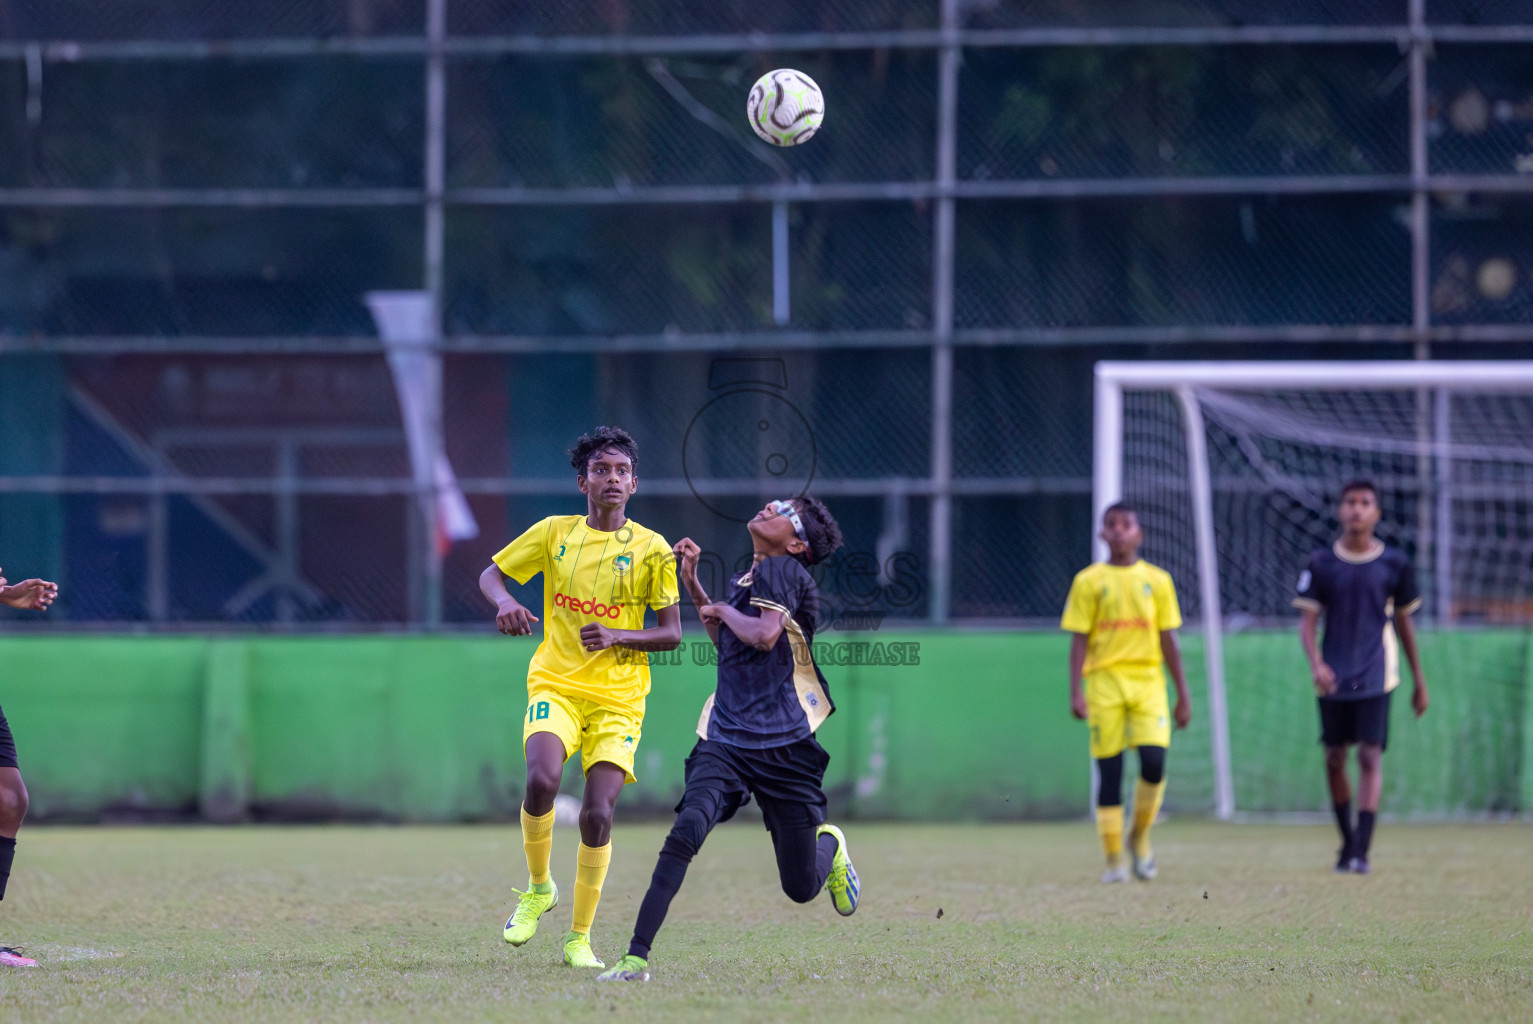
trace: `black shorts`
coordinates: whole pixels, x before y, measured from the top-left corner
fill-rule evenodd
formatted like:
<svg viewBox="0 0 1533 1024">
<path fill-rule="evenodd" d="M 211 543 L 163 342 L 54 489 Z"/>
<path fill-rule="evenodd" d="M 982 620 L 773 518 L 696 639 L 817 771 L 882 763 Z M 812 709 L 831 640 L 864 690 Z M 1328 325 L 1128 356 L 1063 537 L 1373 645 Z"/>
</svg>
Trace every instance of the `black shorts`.
<svg viewBox="0 0 1533 1024">
<path fill-rule="evenodd" d="M 785 746 L 762 749 L 744 748 L 709 740 L 699 740 L 685 762 L 685 791 L 676 811 L 692 804 L 705 806 L 713 825 L 728 820 L 754 796 L 769 831 L 817 826 L 825 821 L 826 797 L 821 786 L 830 757 L 812 736 Z"/>
<path fill-rule="evenodd" d="M 1376 744 L 1382 749 L 1387 748 L 1390 705 L 1390 692 L 1377 696 L 1353 700 L 1319 699 L 1321 726 L 1321 742 L 1328 747 L 1338 747 L 1359 743 Z"/>
<path fill-rule="evenodd" d="M 2 709 L 0 709 L 0 767 L 19 767 L 17 759 L 17 753 L 13 737 Z"/>
</svg>

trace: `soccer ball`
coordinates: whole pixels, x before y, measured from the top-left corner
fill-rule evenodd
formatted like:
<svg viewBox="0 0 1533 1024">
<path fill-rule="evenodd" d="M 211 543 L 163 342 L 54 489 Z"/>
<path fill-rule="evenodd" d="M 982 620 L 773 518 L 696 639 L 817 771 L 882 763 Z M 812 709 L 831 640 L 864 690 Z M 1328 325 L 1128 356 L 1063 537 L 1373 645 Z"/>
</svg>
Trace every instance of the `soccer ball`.
<svg viewBox="0 0 1533 1024">
<path fill-rule="evenodd" d="M 775 146 L 794 146 L 804 142 L 816 134 L 823 120 L 825 105 L 822 92 L 815 82 L 802 72 L 791 69 L 776 69 L 762 76 L 752 87 L 747 104 L 748 119 L 752 128 L 761 139 Z"/>
</svg>

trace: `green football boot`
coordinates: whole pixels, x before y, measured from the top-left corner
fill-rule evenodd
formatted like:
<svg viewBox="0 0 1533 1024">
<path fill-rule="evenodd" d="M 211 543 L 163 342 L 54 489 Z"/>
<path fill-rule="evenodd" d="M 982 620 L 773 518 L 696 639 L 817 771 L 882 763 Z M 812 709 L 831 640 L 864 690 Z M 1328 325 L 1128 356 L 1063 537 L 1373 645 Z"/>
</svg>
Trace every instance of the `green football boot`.
<svg viewBox="0 0 1533 1024">
<path fill-rule="evenodd" d="M 836 912 L 843 916 L 851 916 L 858 907 L 860 889 L 858 876 L 849 857 L 845 836 L 837 826 L 822 823 L 817 830 L 817 835 L 832 835 L 838 844 L 826 882 Z"/>
<path fill-rule="evenodd" d="M 646 959 L 630 954 L 625 954 L 614 967 L 597 976 L 597 981 L 648 981 L 651 977 Z"/>
<path fill-rule="evenodd" d="M 605 968 L 604 962 L 597 958 L 592 950 L 590 935 L 569 931 L 565 938 L 563 955 L 565 964 L 572 967 L 585 968 Z"/>
<path fill-rule="evenodd" d="M 556 884 L 550 881 L 550 892 L 545 894 L 532 890 L 524 891 L 512 889 L 520 895 L 517 907 L 505 925 L 503 935 L 505 941 L 515 946 L 523 945 L 534 936 L 540 917 L 558 905 L 558 892 Z"/>
</svg>

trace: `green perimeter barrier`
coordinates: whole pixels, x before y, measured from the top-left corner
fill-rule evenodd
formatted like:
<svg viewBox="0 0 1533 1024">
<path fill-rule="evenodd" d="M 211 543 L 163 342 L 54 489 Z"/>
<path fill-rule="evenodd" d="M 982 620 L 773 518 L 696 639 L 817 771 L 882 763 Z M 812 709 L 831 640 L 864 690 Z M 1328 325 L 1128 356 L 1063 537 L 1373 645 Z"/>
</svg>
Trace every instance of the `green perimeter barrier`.
<svg viewBox="0 0 1533 1024">
<path fill-rule="evenodd" d="M 217 822 L 257 819 L 515 820 L 523 778 L 520 745 L 526 664 L 536 644 L 494 636 L 376 636 L 263 638 L 36 636 L 0 637 L 0 700 L 16 734 L 35 819 L 200 816 Z M 1075 817 L 1086 813 L 1090 773 L 1084 724 L 1069 717 L 1066 690 L 1067 638 L 1055 632 L 920 632 L 832 634 L 823 667 L 839 709 L 819 734 L 833 758 L 827 782 L 836 816 L 907 819 L 1005 819 Z M 1533 672 L 1528 631 L 1462 630 L 1420 633 L 1433 704 L 1426 719 L 1412 719 L 1407 681 L 1394 702 L 1384 810 L 1395 814 L 1435 816 L 1533 810 Z M 1242 812 L 1316 811 L 1327 807 L 1313 693 L 1294 630 L 1233 633 L 1225 641 L 1236 800 Z M 715 681 L 706 641 L 692 634 L 680 650 L 657 658 L 634 784 L 625 792 L 621 814 L 666 813 L 677 800 L 699 710 Z M 1195 710 L 1194 726 L 1173 738 L 1167 805 L 1174 813 L 1207 813 L 1212 807 L 1213 778 L 1201 644 L 1192 630 L 1182 637 Z M 579 792 L 578 757 L 566 768 L 565 791 Z"/>
</svg>

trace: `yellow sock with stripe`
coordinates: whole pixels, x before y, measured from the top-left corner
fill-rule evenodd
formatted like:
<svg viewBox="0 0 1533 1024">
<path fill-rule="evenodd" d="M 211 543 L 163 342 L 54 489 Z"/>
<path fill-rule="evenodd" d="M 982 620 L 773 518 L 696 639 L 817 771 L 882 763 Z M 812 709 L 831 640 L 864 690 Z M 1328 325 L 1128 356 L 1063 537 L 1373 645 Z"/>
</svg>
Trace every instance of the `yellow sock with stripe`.
<svg viewBox="0 0 1533 1024">
<path fill-rule="evenodd" d="M 1123 809 L 1121 805 L 1115 806 L 1097 806 L 1096 811 L 1096 822 L 1104 853 L 1110 866 L 1116 865 L 1121 861 L 1123 849 Z"/>
<path fill-rule="evenodd" d="M 1166 782 L 1151 784 L 1141 778 L 1137 782 L 1131 838 L 1135 854 L 1142 858 L 1148 856 L 1151 849 L 1149 839 L 1150 831 L 1158 815 L 1162 803 Z"/>
<path fill-rule="evenodd" d="M 589 935 L 611 858 L 611 843 L 593 849 L 582 842 L 578 849 L 571 931 Z"/>
<path fill-rule="evenodd" d="M 552 809 L 542 816 L 531 816 L 524 806 L 521 810 L 521 822 L 524 840 L 524 846 L 531 884 L 547 886 L 550 881 L 550 864 L 555 813 Z"/>
</svg>

